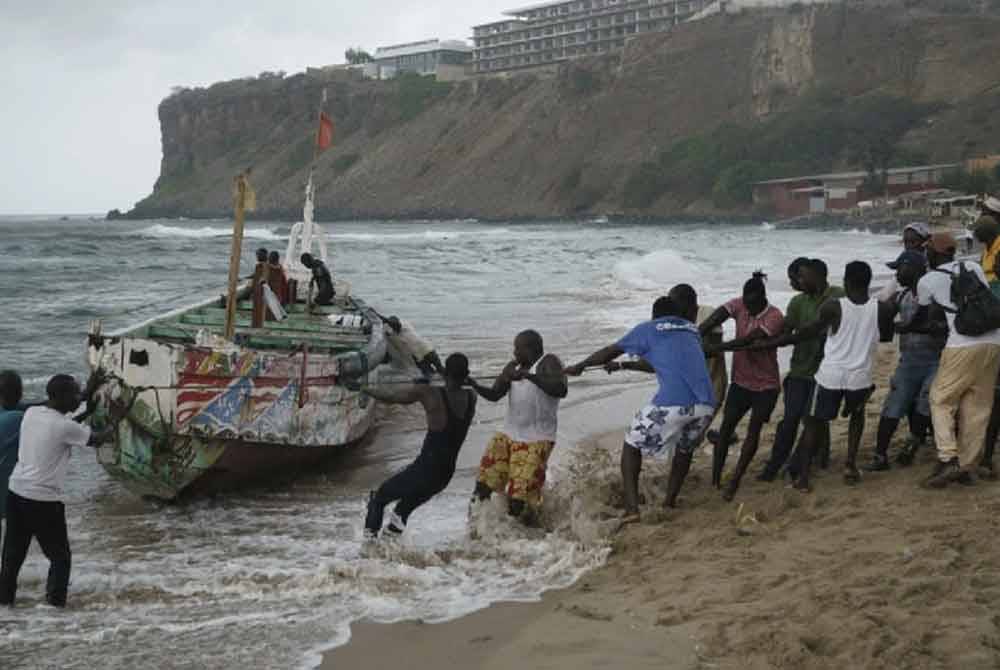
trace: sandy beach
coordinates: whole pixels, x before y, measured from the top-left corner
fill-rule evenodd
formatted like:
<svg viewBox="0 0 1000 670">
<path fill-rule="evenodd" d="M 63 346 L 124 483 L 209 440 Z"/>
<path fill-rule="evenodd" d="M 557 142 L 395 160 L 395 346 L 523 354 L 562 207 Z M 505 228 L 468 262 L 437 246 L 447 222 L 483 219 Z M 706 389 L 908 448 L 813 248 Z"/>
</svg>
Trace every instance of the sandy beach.
<svg viewBox="0 0 1000 670">
<path fill-rule="evenodd" d="M 1000 619 L 993 604 L 1000 595 L 1000 557 L 996 551 L 1000 506 L 997 485 L 987 482 L 933 492 L 917 486 L 933 465 L 932 451 L 922 452 L 913 467 L 867 475 L 858 486 L 846 486 L 841 478 L 847 426 L 846 420 L 833 423 L 833 464 L 816 476 L 814 493 L 804 495 L 779 482 L 766 484 L 747 477 L 734 503 L 726 503 L 710 485 L 710 458 L 701 452 L 683 491 L 679 510 L 660 511 L 667 464 L 645 468 L 641 485 L 648 500 L 642 523 L 612 535 L 610 560 L 566 590 L 547 594 L 540 603 L 498 605 L 450 623 L 362 624 L 354 627 L 350 643 L 325 655 L 322 669 L 407 667 L 412 670 L 454 668 L 549 668 L 557 670 L 584 668 L 996 668 L 1000 663 Z M 579 483 L 591 493 L 596 485 L 606 507 L 597 514 L 610 519 L 621 495 L 616 466 L 621 432 L 593 436 L 601 462 L 600 481 L 582 475 Z M 878 391 L 869 405 L 862 459 L 869 457 L 880 410 L 896 360 L 895 345 L 882 345 L 877 366 Z M 750 473 L 755 474 L 770 447 L 780 412 L 780 404 Z M 896 435 L 894 450 L 906 435 L 903 428 Z"/>
</svg>

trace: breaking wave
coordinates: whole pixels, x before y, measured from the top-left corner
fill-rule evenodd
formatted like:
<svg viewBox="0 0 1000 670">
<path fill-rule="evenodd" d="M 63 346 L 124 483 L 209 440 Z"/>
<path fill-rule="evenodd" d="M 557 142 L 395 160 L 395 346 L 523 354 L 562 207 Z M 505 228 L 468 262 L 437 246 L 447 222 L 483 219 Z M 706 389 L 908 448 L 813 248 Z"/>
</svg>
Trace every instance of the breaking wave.
<svg viewBox="0 0 1000 670">
<path fill-rule="evenodd" d="M 156 224 L 135 232 L 134 235 L 158 239 L 182 238 L 201 239 L 224 237 L 229 237 L 233 234 L 231 228 L 205 227 L 195 228 L 172 226 L 161 224 Z M 286 235 L 279 234 L 267 228 L 249 228 L 244 231 L 244 237 L 248 239 L 283 241 L 287 239 Z"/>
<path fill-rule="evenodd" d="M 7 616 L 0 644 L 60 663 L 81 652 L 79 642 L 100 642 L 90 660 L 109 668 L 129 667 L 129 659 L 150 651 L 149 644 L 173 639 L 171 651 L 158 647 L 165 668 L 184 667 L 208 648 L 226 649 L 226 667 L 293 667 L 297 658 L 314 668 L 321 652 L 348 641 L 350 624 L 361 619 L 385 623 L 416 618 L 429 622 L 452 620 L 501 600 L 535 601 L 546 590 L 566 587 L 607 559 L 610 535 L 619 527 L 608 501 L 619 475 L 613 458 L 602 450 L 567 448 L 550 465 L 551 484 L 543 506 L 544 528 L 526 528 L 506 515 L 505 501 L 498 497 L 470 508 L 466 489 L 448 492 L 420 509 L 403 539 L 364 543 L 361 538 L 362 498 L 319 501 L 308 507 L 284 505 L 280 494 L 227 504 L 227 500 L 121 518 L 133 540 L 118 549 L 116 558 L 85 556 L 74 567 L 72 626 L 62 617 L 48 617 L 38 609 L 45 578 L 43 562 L 31 560 L 22 574 L 22 605 Z M 104 539 L 116 532 L 84 521 L 72 524 L 71 533 L 79 542 Z"/>
<path fill-rule="evenodd" d="M 633 288 L 645 290 L 664 290 L 677 283 L 684 282 L 691 283 L 700 273 L 698 268 L 693 265 L 680 254 L 672 250 L 664 249 L 651 252 L 639 258 L 620 261 L 615 267 L 614 274 L 619 281 Z"/>
<path fill-rule="evenodd" d="M 420 242 L 446 240 L 472 236 L 499 236 L 511 234 L 510 230 L 506 228 L 496 228 L 484 230 L 450 230 L 430 229 L 417 232 L 351 233 L 337 233 L 329 234 L 328 238 L 332 240 L 339 240 L 365 242 L 398 243 Z"/>
</svg>

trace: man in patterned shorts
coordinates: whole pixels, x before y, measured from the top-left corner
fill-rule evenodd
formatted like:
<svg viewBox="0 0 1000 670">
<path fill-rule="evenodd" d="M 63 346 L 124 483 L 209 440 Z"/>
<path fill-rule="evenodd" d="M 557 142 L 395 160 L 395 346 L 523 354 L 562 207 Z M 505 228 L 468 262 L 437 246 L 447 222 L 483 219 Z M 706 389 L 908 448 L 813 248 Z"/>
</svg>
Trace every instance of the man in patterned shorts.
<svg viewBox="0 0 1000 670">
<path fill-rule="evenodd" d="M 506 396 L 508 404 L 504 429 L 492 438 L 482 458 L 473 499 L 481 501 L 489 498 L 493 492 L 505 492 L 509 502 L 508 513 L 527 523 L 533 522 L 541 503 L 541 495 L 546 476 L 547 462 L 556 441 L 558 404 L 567 394 L 567 382 L 560 359 L 552 354 L 545 354 L 542 336 L 531 329 L 517 335 L 514 342 L 514 360 L 509 363 L 491 387 L 485 387 L 470 378 L 471 387 L 485 399 L 495 403 Z"/>
<path fill-rule="evenodd" d="M 666 507 L 674 507 L 682 484 L 689 470 L 693 454 L 702 441 L 713 416 L 716 402 L 703 351 L 702 338 L 693 320 L 697 317 L 697 295 L 690 286 L 680 285 L 671 291 L 670 297 L 661 297 L 653 304 L 652 319 L 637 326 L 616 343 L 596 352 L 583 361 L 566 369 L 566 374 L 576 376 L 589 366 L 604 365 L 610 371 L 625 369 L 655 372 L 659 383 L 659 390 L 650 403 L 637 413 L 625 437 L 621 459 L 625 507 L 622 523 L 634 523 L 640 520 L 638 484 L 643 456 L 665 457 L 673 455 L 665 503 Z M 627 352 L 639 359 L 619 364 L 613 361 Z"/>
</svg>

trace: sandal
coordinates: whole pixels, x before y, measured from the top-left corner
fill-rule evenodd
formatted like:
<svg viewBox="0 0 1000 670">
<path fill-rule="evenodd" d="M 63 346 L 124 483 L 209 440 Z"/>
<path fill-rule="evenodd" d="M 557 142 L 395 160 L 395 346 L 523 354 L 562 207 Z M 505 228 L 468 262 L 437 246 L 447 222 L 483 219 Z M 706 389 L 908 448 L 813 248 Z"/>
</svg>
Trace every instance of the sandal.
<svg viewBox="0 0 1000 670">
<path fill-rule="evenodd" d="M 626 512 L 620 519 L 620 523 L 621 527 L 628 525 L 639 523 L 641 520 L 641 516 L 639 512 Z"/>
<path fill-rule="evenodd" d="M 843 475 L 845 484 L 852 485 L 856 485 L 861 481 L 861 477 L 860 473 L 856 467 L 850 467 L 845 469 L 844 475 Z"/>
</svg>

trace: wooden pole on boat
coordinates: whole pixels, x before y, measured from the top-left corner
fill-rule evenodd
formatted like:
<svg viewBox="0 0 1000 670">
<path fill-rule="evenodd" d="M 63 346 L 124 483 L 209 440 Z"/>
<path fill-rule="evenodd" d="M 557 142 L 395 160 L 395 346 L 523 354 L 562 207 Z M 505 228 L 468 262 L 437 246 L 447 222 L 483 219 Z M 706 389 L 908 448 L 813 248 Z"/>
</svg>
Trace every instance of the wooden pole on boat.
<svg viewBox="0 0 1000 670">
<path fill-rule="evenodd" d="M 233 233 L 229 270 L 224 337 L 228 340 L 232 340 L 235 333 L 235 324 L 237 309 L 237 291 L 242 247 L 244 232 L 244 223 L 248 186 L 245 172 L 236 177 L 234 190 L 235 204 L 234 228 Z"/>
</svg>

